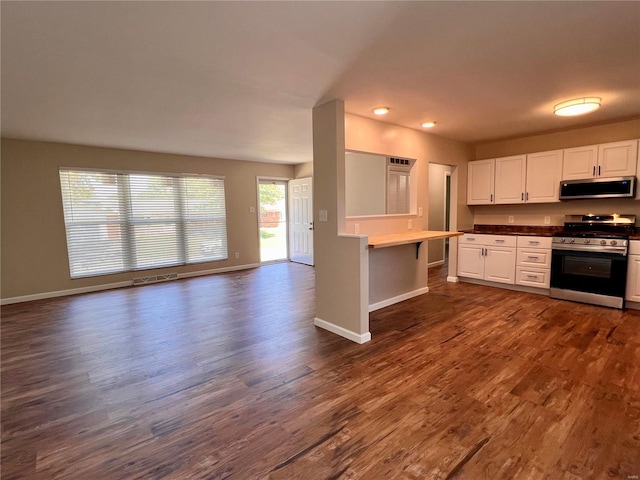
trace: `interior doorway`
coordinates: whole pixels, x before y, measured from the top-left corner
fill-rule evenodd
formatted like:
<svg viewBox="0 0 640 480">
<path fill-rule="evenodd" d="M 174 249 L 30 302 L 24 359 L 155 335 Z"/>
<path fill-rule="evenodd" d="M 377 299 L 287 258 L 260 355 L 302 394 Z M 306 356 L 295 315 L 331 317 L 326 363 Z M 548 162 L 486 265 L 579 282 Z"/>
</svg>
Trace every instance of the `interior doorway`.
<svg viewBox="0 0 640 480">
<path fill-rule="evenodd" d="M 438 231 L 449 231 L 451 219 L 450 205 L 451 199 L 451 177 L 453 166 L 429 163 L 429 186 L 428 229 Z M 432 267 L 446 264 L 448 259 L 448 253 L 449 239 L 443 239 L 428 242 L 428 266 Z"/>
<path fill-rule="evenodd" d="M 260 257 L 261 263 L 288 260 L 287 197 L 287 180 L 258 178 L 259 221 Z"/>
</svg>

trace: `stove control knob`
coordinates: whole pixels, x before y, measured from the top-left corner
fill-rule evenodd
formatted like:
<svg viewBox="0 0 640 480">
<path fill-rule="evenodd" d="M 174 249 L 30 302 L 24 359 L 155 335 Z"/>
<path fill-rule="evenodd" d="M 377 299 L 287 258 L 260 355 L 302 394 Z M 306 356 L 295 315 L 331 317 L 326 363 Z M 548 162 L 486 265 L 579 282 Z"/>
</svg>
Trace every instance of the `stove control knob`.
<svg viewBox="0 0 640 480">
<path fill-rule="evenodd" d="M 606 239 L 605 241 L 604 239 L 600 241 L 601 246 L 602 245 L 606 245 L 607 241 L 606 243 Z"/>
<path fill-rule="evenodd" d="M 566 241 L 566 239 L 564 238 L 560 238 L 560 243 L 565 243 Z"/>
<path fill-rule="evenodd" d="M 611 240 L 610 244 L 613 246 L 616 246 L 617 245 L 617 241 L 615 240 Z"/>
<path fill-rule="evenodd" d="M 591 240 L 587 238 L 587 239 L 584 240 L 585 245 L 586 244 L 590 244 L 590 242 Z"/>
<path fill-rule="evenodd" d="M 574 238 L 570 238 L 570 243 L 575 243 L 575 239 Z"/>
</svg>

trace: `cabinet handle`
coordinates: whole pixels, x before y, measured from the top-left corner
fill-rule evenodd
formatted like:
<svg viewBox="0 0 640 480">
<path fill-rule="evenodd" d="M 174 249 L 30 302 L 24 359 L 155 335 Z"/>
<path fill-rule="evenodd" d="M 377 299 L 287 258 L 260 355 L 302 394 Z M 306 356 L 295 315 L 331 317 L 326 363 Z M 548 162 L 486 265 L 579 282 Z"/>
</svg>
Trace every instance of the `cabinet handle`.
<svg viewBox="0 0 640 480">
<path fill-rule="evenodd" d="M 494 241 L 497 243 L 503 243 L 506 241 L 503 239 L 495 239 Z"/>
<path fill-rule="evenodd" d="M 493 202 L 493 194 L 490 194 L 490 202 Z"/>
<path fill-rule="evenodd" d="M 537 245 L 541 242 L 537 241 L 529 241 L 529 244 L 532 245 Z"/>
<path fill-rule="evenodd" d="M 596 174 L 596 168 L 597 167 L 593 166 L 593 172 L 592 176 L 594 176 L 595 178 Z"/>
<path fill-rule="evenodd" d="M 521 201 L 524 201 L 524 192 L 522 192 L 521 195 Z"/>
<path fill-rule="evenodd" d="M 473 237 L 467 237 L 466 240 L 469 241 L 475 241 L 475 238 Z"/>
<path fill-rule="evenodd" d="M 527 258 L 531 260 L 535 260 L 539 259 L 539 256 L 528 256 Z"/>
<path fill-rule="evenodd" d="M 532 279 L 536 279 L 539 277 L 536 275 L 532 275 L 528 274 L 527 277 L 528 278 Z"/>
<path fill-rule="evenodd" d="M 525 196 L 525 201 L 528 201 L 529 195 L 528 191 Z"/>
<path fill-rule="evenodd" d="M 601 166 L 598 166 L 598 176 L 602 175 L 601 174 Z"/>
</svg>

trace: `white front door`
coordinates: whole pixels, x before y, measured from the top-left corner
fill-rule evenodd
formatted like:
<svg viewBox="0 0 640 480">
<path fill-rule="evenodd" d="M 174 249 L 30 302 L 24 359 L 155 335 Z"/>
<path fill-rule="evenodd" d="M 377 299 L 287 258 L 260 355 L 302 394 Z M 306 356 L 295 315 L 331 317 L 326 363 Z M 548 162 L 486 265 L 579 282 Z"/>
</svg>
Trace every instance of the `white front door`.
<svg viewBox="0 0 640 480">
<path fill-rule="evenodd" d="M 289 233 L 290 260 L 296 262 L 310 265 L 314 265 L 313 250 L 313 229 L 312 178 L 308 177 L 289 181 L 289 210 L 290 214 Z"/>
</svg>

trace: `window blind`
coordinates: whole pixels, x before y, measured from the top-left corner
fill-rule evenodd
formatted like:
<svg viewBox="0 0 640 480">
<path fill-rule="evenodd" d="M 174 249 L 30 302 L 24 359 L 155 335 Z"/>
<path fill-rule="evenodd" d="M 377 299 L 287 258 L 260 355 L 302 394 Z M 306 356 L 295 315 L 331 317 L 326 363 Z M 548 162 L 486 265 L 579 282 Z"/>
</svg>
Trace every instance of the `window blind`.
<svg viewBox="0 0 640 480">
<path fill-rule="evenodd" d="M 117 172 L 84 171 L 61 169 L 60 176 L 71 278 L 75 278 L 145 269 L 227 259 L 227 242 L 224 179 L 204 176 L 174 176 Z"/>
</svg>

